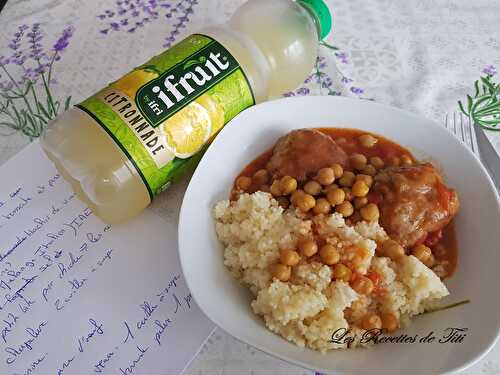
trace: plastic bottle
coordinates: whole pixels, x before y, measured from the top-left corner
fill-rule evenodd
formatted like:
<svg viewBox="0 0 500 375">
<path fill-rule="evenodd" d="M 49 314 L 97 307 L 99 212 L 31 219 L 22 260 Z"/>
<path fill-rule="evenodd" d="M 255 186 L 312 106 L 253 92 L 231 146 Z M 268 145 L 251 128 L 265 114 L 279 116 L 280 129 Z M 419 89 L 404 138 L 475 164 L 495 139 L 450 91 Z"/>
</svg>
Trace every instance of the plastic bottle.
<svg viewBox="0 0 500 375">
<path fill-rule="evenodd" d="M 245 108 L 293 89 L 300 85 L 313 68 L 317 55 L 318 41 L 329 33 L 331 26 L 331 15 L 322 0 L 251 0 L 241 6 L 226 24 L 207 28 L 187 38 L 55 119 L 49 126 L 41 141 L 42 147 L 65 179 L 70 182 L 77 195 L 104 221 L 114 223 L 125 221 L 140 213 L 151 201 L 181 174 L 197 164 L 209 142 L 228 121 Z"/>
</svg>

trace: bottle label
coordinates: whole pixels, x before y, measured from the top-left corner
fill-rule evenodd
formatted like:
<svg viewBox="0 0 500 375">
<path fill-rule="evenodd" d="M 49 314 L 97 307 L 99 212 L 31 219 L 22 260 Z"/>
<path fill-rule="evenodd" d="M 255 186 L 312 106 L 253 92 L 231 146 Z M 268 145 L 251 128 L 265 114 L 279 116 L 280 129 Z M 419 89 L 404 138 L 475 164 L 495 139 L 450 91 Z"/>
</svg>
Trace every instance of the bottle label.
<svg viewBox="0 0 500 375">
<path fill-rule="evenodd" d="M 150 194 L 151 199 L 164 190 L 174 180 L 184 172 L 197 164 L 209 143 L 221 128 L 241 111 L 256 103 L 248 80 L 236 59 L 217 41 L 207 36 L 194 34 L 142 65 L 101 91 L 76 106 L 92 117 L 114 140 L 138 171 Z"/>
</svg>

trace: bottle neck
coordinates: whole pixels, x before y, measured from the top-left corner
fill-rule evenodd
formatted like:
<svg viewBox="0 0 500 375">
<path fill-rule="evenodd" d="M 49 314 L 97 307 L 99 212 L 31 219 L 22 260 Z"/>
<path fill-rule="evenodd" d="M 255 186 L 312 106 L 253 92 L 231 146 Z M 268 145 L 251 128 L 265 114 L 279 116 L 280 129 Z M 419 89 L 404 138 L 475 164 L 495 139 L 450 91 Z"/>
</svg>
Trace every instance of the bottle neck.
<svg viewBox="0 0 500 375">
<path fill-rule="evenodd" d="M 305 10 L 312 20 L 316 28 L 318 39 L 320 42 L 322 31 L 320 21 L 316 13 L 309 4 L 306 3 L 300 0 L 296 0 L 298 1 L 296 2 L 299 6 Z"/>
</svg>

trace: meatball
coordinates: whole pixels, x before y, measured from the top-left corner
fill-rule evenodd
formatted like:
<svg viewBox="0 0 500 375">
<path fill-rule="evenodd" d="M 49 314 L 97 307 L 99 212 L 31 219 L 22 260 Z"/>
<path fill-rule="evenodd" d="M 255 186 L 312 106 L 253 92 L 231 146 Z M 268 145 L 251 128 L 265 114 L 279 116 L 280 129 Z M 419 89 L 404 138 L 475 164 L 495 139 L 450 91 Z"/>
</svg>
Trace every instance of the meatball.
<svg viewBox="0 0 500 375">
<path fill-rule="evenodd" d="M 380 223 L 390 237 L 405 247 L 410 247 L 424 240 L 429 233 L 438 231 L 447 225 L 452 219 L 459 209 L 459 201 L 456 192 L 445 185 L 441 176 L 431 163 L 410 166 L 390 167 L 380 172 L 375 179 L 374 190 L 383 196 L 378 205 L 380 210 Z"/>
<path fill-rule="evenodd" d="M 332 166 L 335 162 L 345 167 L 347 163 L 347 156 L 343 149 L 338 146 L 329 136 L 317 130 L 311 129 L 299 129 L 291 132 L 278 141 L 273 150 L 273 154 L 267 165 L 267 168 L 274 178 L 278 178 L 289 175 L 295 178 L 299 181 L 304 181 L 306 177 L 315 174 L 319 169 Z"/>
</svg>

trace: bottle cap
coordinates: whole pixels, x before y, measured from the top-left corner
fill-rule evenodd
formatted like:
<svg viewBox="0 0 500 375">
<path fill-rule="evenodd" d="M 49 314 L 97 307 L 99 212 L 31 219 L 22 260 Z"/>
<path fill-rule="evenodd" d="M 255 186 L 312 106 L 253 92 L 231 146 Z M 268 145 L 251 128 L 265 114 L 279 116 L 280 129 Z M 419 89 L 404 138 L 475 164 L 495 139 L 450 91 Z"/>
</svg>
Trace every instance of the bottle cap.
<svg viewBox="0 0 500 375">
<path fill-rule="evenodd" d="M 303 6 L 309 10 L 316 18 L 320 27 L 320 39 L 324 39 L 328 35 L 331 30 L 332 26 L 332 17 L 328 7 L 323 0 L 297 0 L 297 3 Z"/>
</svg>

